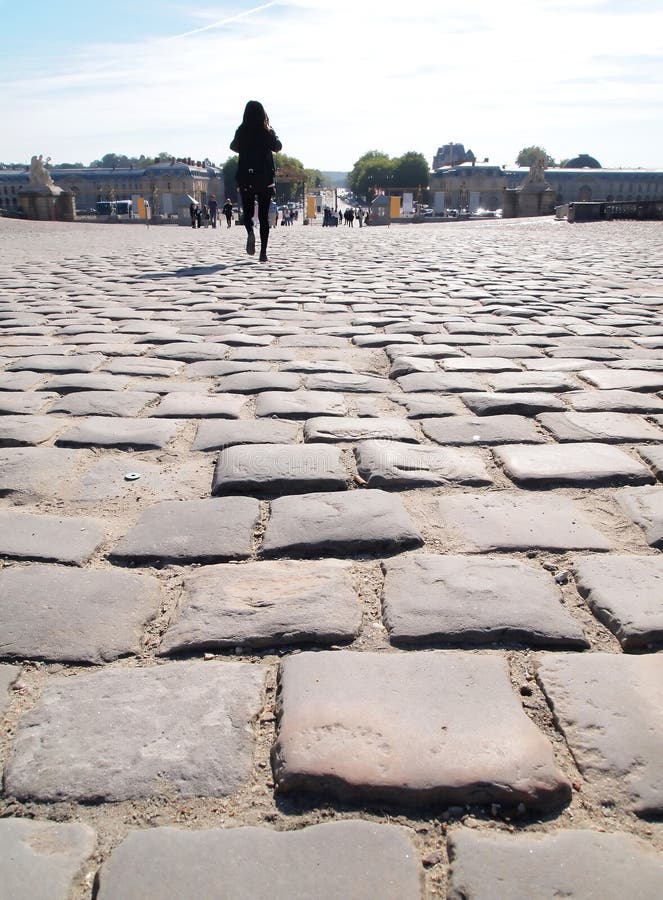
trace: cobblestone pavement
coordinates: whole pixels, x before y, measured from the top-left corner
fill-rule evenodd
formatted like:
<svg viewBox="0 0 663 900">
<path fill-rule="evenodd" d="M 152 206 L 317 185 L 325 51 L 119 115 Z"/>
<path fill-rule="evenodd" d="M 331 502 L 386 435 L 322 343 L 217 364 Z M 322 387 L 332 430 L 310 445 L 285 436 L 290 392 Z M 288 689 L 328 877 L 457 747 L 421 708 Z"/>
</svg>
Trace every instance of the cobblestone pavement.
<svg viewBox="0 0 663 900">
<path fill-rule="evenodd" d="M 663 230 L 657 222 L 572 225 L 545 220 L 355 229 L 277 228 L 266 266 L 245 255 L 243 230 L 0 222 L 0 764 L 3 769 L 0 832 L 0 896 L 10 898 L 344 898 L 660 898 L 663 881 L 663 297 Z"/>
</svg>

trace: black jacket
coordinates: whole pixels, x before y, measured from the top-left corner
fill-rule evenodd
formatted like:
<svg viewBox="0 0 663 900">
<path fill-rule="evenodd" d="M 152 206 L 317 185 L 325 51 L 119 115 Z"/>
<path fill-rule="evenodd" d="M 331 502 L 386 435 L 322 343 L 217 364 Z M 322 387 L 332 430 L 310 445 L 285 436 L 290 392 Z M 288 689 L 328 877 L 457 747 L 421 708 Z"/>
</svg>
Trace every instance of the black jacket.
<svg viewBox="0 0 663 900">
<path fill-rule="evenodd" d="M 240 124 L 230 145 L 230 149 L 239 154 L 239 162 L 236 177 L 236 181 L 239 187 L 251 187 L 257 190 L 264 190 L 273 184 L 275 179 L 275 167 L 272 152 L 277 152 L 281 150 L 282 144 L 273 130 L 247 134 Z"/>
</svg>

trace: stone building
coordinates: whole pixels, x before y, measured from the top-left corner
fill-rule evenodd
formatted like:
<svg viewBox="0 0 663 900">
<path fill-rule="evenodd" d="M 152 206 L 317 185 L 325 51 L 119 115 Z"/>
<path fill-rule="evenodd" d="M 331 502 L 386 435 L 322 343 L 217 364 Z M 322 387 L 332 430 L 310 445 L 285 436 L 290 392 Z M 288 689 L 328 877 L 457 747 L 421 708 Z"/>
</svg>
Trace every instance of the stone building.
<svg viewBox="0 0 663 900">
<path fill-rule="evenodd" d="M 143 198 L 149 201 L 153 215 L 171 216 L 176 215 L 182 206 L 188 207 L 191 197 L 203 203 L 214 193 L 220 200 L 224 195 L 223 170 L 216 167 L 173 161 L 169 163 L 161 163 L 140 168 L 83 168 L 49 169 L 50 175 L 57 186 L 74 194 L 77 212 L 83 214 L 93 210 L 98 200 L 132 200 Z M 28 166 L 24 171 L 0 170 L 0 208 L 13 212 L 21 210 L 18 195 L 20 189 L 28 186 Z"/>
<path fill-rule="evenodd" d="M 555 204 L 594 200 L 618 201 L 645 200 L 663 200 L 663 169 L 604 169 L 591 157 L 581 155 L 561 168 L 546 168 L 544 172 L 546 181 L 555 193 Z M 433 172 L 430 184 L 431 192 L 444 192 L 444 208 L 460 209 L 473 207 L 494 210 L 503 208 L 503 190 L 518 188 L 529 174 L 529 167 L 510 167 L 479 163 L 464 163 L 459 165 L 440 168 Z"/>
</svg>

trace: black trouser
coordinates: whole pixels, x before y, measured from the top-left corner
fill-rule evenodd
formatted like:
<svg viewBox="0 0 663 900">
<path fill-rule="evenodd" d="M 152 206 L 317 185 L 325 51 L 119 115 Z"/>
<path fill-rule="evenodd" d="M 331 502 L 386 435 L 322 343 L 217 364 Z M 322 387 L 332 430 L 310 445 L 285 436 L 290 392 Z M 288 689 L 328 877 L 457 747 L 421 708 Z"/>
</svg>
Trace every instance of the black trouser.
<svg viewBox="0 0 663 900">
<path fill-rule="evenodd" d="M 269 187 L 263 190 L 258 191 L 252 186 L 240 187 L 240 191 L 243 209 L 243 219 L 245 227 L 248 233 L 252 232 L 254 227 L 253 218 L 254 209 L 256 198 L 258 202 L 259 231 L 262 250 L 266 250 L 268 241 L 270 227 L 268 218 L 270 203 L 273 193 L 273 187 Z"/>
</svg>

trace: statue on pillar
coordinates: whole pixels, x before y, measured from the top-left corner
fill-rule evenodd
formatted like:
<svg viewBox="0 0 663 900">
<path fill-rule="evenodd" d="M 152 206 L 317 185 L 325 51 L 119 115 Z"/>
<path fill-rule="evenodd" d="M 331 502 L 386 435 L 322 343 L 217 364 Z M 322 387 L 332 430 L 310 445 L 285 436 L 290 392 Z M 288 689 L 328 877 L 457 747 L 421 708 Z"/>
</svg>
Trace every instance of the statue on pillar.
<svg viewBox="0 0 663 900">
<path fill-rule="evenodd" d="M 55 187 L 54 181 L 45 166 L 43 159 L 43 155 L 40 154 L 38 158 L 35 154 L 32 157 L 28 176 L 30 186 L 34 188 L 51 188 Z"/>
</svg>

